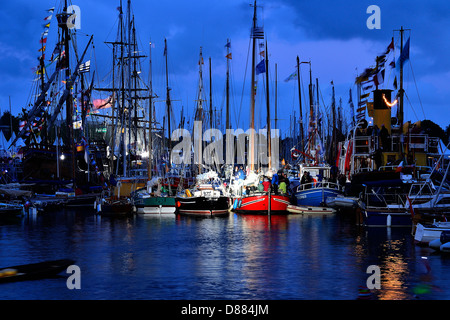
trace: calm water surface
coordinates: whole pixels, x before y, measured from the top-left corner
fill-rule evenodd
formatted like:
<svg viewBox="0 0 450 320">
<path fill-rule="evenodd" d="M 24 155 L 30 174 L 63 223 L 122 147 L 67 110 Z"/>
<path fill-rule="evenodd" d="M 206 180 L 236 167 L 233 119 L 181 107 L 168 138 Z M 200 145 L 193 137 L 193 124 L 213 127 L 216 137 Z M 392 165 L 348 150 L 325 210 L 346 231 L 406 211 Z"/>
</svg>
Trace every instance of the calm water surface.
<svg viewBox="0 0 450 320">
<path fill-rule="evenodd" d="M 0 299 L 35 299 L 60 300 L 78 299 L 211 300 L 258 299 L 265 300 L 289 300 L 293 299 L 338 300 L 357 299 L 360 287 L 365 285 L 370 274 L 366 273 L 368 266 L 375 265 L 381 268 L 381 289 L 373 291 L 373 299 L 405 300 L 426 299 L 442 300 L 450 298 L 450 258 L 433 253 L 430 249 L 414 246 L 410 228 L 358 228 L 351 218 L 342 214 L 319 216 L 304 215 L 272 216 L 270 223 L 267 217 L 235 215 L 221 218 L 153 217 L 139 215 L 127 218 L 100 217 L 88 212 L 66 211 L 46 213 L 33 218 L 27 217 L 15 222 L 0 223 L 0 267 L 66 258 L 75 260 L 81 271 L 81 290 L 68 290 L 66 284 L 67 273 L 61 273 L 63 277 L 5 284 L 0 285 Z"/>
</svg>

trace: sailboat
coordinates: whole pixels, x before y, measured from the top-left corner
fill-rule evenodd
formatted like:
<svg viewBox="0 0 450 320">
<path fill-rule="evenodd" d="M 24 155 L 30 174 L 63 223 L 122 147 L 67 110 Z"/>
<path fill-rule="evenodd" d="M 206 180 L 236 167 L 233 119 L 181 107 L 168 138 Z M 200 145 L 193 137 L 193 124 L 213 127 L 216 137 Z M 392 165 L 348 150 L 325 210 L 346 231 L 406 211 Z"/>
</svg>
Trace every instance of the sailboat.
<svg viewBox="0 0 450 320">
<path fill-rule="evenodd" d="M 257 6 L 255 0 L 254 5 L 253 23 L 251 36 L 252 40 L 251 96 L 250 115 L 250 129 L 249 156 L 248 160 L 250 167 L 250 173 L 243 183 L 248 186 L 245 193 L 241 196 L 235 197 L 233 207 L 233 211 L 242 214 L 259 214 L 263 215 L 278 214 L 288 214 L 287 207 L 291 203 L 289 194 L 275 194 L 270 191 L 258 191 L 252 190 L 251 185 L 254 187 L 259 181 L 261 176 L 255 173 L 254 166 L 256 138 L 254 133 L 255 125 L 255 97 L 256 91 L 255 86 L 256 64 L 255 60 L 256 42 L 257 39 L 264 39 L 264 33 L 262 28 L 257 26 Z M 270 117 L 268 65 L 269 56 L 267 49 L 267 43 L 266 41 L 265 59 L 258 64 L 262 68 L 264 65 L 266 76 L 266 95 L 267 117 L 267 152 L 269 160 L 269 177 L 272 172 L 271 132 L 271 121 Z"/>
<path fill-rule="evenodd" d="M 203 159 L 203 148 L 202 143 L 194 143 L 194 159 L 199 159 L 195 184 L 191 188 L 187 189 L 182 193 L 178 193 L 176 199 L 176 212 L 181 215 L 211 217 L 220 216 L 225 216 L 229 214 L 229 197 L 217 172 L 211 169 L 207 172 L 203 172 L 202 157 Z M 199 65 L 199 78 L 197 104 L 194 129 L 194 139 L 198 141 L 202 141 L 203 133 L 204 98 L 203 87 L 203 74 L 202 69 L 203 61 L 202 48 L 200 48 Z M 212 126 L 212 117 L 210 111 L 210 126 Z M 212 153 L 210 157 L 215 158 Z M 212 110 L 212 104 L 209 109 Z"/>
<path fill-rule="evenodd" d="M 77 32 L 70 27 L 73 16 L 67 1 L 61 1 L 56 18 L 52 18 L 55 8 L 49 9 L 44 30 L 41 35 L 39 65 L 36 70 L 37 77 L 34 82 L 32 98 L 29 109 L 24 108 L 19 130 L 10 147 L 23 140 L 25 144 L 22 161 L 23 169 L 22 182 L 35 183 L 33 191 L 39 193 L 54 194 L 58 191 L 69 199 L 67 204 L 71 204 L 77 201 L 80 197 L 91 200 L 91 207 L 98 192 L 102 189 L 101 178 L 102 163 L 105 157 L 106 145 L 100 141 L 93 149 L 85 139 L 85 126 L 79 125 L 84 119 L 74 121 L 74 114 L 80 114 L 84 115 L 91 99 L 90 93 L 91 85 L 87 84 L 88 61 L 84 61 L 87 51 L 91 46 L 93 37 L 91 36 L 84 50 L 79 52 L 77 45 Z M 47 46 L 47 41 L 50 25 L 55 19 L 60 30 L 52 55 L 45 55 Z M 91 148 L 91 158 L 98 162 L 98 171 L 91 162 L 86 162 L 84 157 L 86 148 Z M 64 145 L 59 144 L 61 138 Z M 81 144 L 79 149 L 76 143 Z M 53 140 L 59 142 L 53 144 Z"/>
<path fill-rule="evenodd" d="M 301 182 L 296 188 L 294 192 L 295 202 L 297 206 L 304 206 L 321 207 L 326 206 L 327 198 L 334 198 L 342 194 L 342 187 L 336 183 L 331 166 L 325 163 L 323 145 L 319 133 L 317 124 L 319 116 L 318 112 L 314 113 L 314 104 L 312 94 L 311 64 L 309 61 L 310 67 L 310 83 L 309 87 L 310 101 L 310 132 L 305 150 L 305 152 L 301 151 L 304 160 L 299 165 L 299 175 L 301 178 Z M 297 70 L 298 78 L 300 78 L 299 58 L 297 56 Z M 334 85 L 333 88 L 333 97 L 332 109 L 334 114 L 335 101 L 334 96 Z M 335 120 L 333 126 L 333 140 L 335 136 Z M 300 85 L 299 86 L 299 96 L 301 96 Z M 317 92 L 318 90 L 318 80 L 317 82 Z M 316 102 L 318 105 L 318 98 Z"/>
</svg>

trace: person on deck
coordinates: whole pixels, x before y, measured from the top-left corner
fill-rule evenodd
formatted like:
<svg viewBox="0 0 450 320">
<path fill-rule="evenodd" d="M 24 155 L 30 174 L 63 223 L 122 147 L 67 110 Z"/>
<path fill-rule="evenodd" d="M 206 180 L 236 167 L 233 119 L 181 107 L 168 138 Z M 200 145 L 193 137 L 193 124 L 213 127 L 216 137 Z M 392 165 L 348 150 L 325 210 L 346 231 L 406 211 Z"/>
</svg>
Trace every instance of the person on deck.
<svg viewBox="0 0 450 320">
<path fill-rule="evenodd" d="M 267 192 L 268 192 L 271 184 L 270 183 L 269 179 L 266 177 L 265 176 L 263 184 L 264 188 L 264 191 Z"/>
</svg>

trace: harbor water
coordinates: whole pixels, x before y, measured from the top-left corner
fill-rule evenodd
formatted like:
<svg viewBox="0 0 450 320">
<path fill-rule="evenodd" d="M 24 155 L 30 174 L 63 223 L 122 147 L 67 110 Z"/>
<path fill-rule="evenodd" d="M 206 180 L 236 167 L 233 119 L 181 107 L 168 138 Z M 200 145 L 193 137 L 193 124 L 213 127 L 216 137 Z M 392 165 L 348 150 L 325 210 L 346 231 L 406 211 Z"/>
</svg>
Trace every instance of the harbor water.
<svg viewBox="0 0 450 320">
<path fill-rule="evenodd" d="M 65 210 L 49 212 L 0 223 L 0 267 L 4 267 L 65 258 L 73 259 L 80 270 L 80 289 L 69 289 L 67 285 L 68 273 L 47 279 L 0 284 L 0 300 L 261 300 L 348 300 L 361 299 L 361 290 L 372 280 L 369 265 L 380 269 L 380 288 L 372 289 L 368 299 L 387 300 L 412 300 L 416 299 L 443 300 L 450 298 L 450 258 L 414 244 L 410 228 L 365 228 L 356 225 L 352 217 L 344 214 L 319 215 L 255 216 L 231 214 L 227 217 L 205 218 L 198 219 L 180 216 L 153 216 L 135 215 L 128 217 L 103 217 L 86 210 Z"/>
</svg>

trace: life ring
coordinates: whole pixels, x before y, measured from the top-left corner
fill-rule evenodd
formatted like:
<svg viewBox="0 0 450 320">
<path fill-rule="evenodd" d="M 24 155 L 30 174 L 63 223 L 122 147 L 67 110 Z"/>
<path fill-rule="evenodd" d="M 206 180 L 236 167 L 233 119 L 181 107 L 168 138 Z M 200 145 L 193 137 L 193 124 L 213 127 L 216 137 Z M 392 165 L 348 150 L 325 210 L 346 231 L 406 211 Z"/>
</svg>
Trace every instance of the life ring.
<svg viewBox="0 0 450 320">
<path fill-rule="evenodd" d="M 185 193 L 187 197 L 192 197 L 192 195 L 189 189 L 185 189 Z"/>
</svg>

